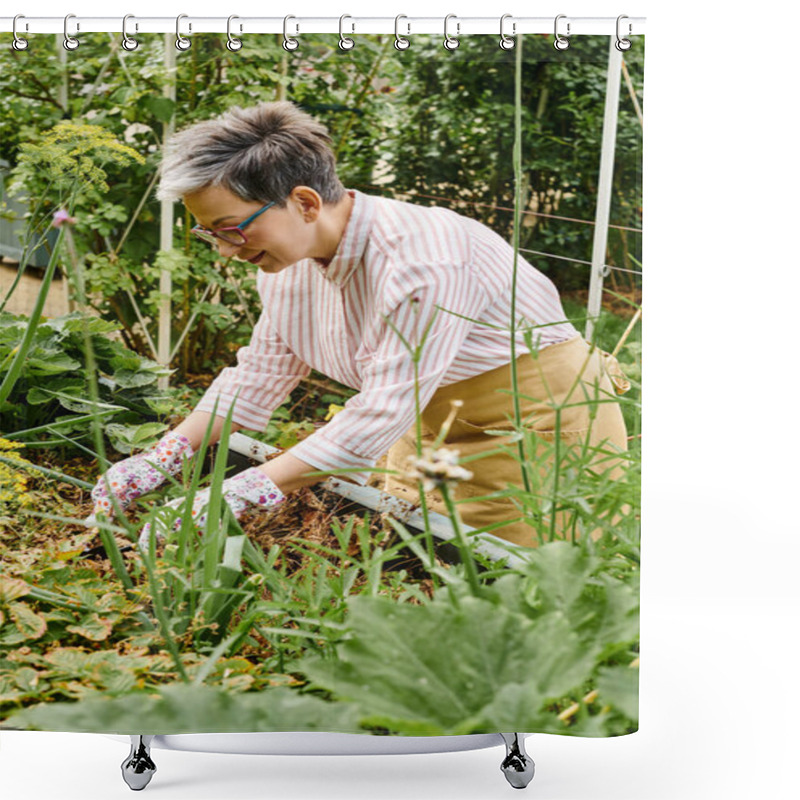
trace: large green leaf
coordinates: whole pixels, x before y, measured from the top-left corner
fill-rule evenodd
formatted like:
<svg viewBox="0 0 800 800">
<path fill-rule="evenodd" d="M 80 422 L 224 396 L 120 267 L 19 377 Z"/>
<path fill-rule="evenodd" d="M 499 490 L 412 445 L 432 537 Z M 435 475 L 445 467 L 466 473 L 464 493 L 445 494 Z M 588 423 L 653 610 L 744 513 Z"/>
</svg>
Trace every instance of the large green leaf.
<svg viewBox="0 0 800 800">
<path fill-rule="evenodd" d="M 47 622 L 44 617 L 36 612 L 24 603 L 14 602 L 9 604 L 8 609 L 8 615 L 10 619 L 16 627 L 21 638 L 17 641 L 33 640 L 40 638 L 44 635 L 47 629 Z M 12 643 L 8 635 L 5 639 L 6 643 Z"/>
<path fill-rule="evenodd" d="M 64 352 L 54 351 L 46 352 L 38 351 L 34 354 L 30 354 L 26 362 L 25 367 L 27 371 L 34 375 L 50 375 L 73 371 L 81 368 L 81 363 Z"/>
<path fill-rule="evenodd" d="M 135 388 L 151 384 L 156 382 L 161 373 L 157 371 L 144 369 L 140 370 L 120 369 L 113 374 L 113 379 L 117 385 L 123 388 Z"/>
<path fill-rule="evenodd" d="M 125 425 L 117 423 L 109 423 L 104 429 L 116 450 L 122 453 L 130 453 L 136 450 L 145 448 L 155 443 L 168 426 L 161 423 L 144 423 L 137 425 Z"/>
<path fill-rule="evenodd" d="M 66 626 L 66 630 L 77 634 L 92 641 L 103 641 L 109 637 L 113 628 L 113 621 L 94 613 L 85 616 L 76 624 Z"/>
<path fill-rule="evenodd" d="M 533 619 L 549 614 L 562 615 L 583 641 L 591 641 L 603 648 L 632 642 L 638 637 L 639 623 L 638 611 L 639 605 L 637 573 L 631 573 L 625 581 L 608 574 L 610 564 L 566 542 L 553 542 L 540 547 L 530 553 L 520 573 L 514 573 L 499 579 L 487 591 L 497 603 Z"/>
<path fill-rule="evenodd" d="M 70 393 L 42 388 L 41 387 L 38 391 L 45 395 L 49 395 L 49 399 L 58 399 L 63 407 L 70 411 L 83 414 L 90 413 L 94 410 L 101 411 L 123 411 L 128 410 L 123 406 L 102 402 L 94 402 L 85 397 L 76 396 Z"/>
<path fill-rule="evenodd" d="M 47 389 L 43 386 L 34 386 L 28 392 L 26 398 L 27 402 L 32 405 L 39 405 L 53 402 L 54 398 L 54 393 L 61 393 L 72 396 L 77 396 L 81 393 L 86 393 L 86 381 L 81 377 L 62 377 L 60 378 L 48 378 L 46 382 Z"/>
<path fill-rule="evenodd" d="M 597 680 L 598 702 L 610 706 L 632 720 L 638 720 L 639 696 L 639 670 L 628 666 L 615 666 L 599 669 Z"/>
<path fill-rule="evenodd" d="M 256 693 L 233 694 L 214 687 L 178 684 L 168 686 L 155 693 L 136 692 L 113 700 L 97 696 L 75 703 L 48 703 L 27 709 L 10 717 L 8 723 L 14 727 L 56 731 L 136 733 L 144 730 L 156 734 L 228 732 L 310 731 L 360 732 L 355 714 L 352 709 L 283 687 L 278 687 Z"/>
<path fill-rule="evenodd" d="M 450 600 L 437 600 L 425 605 L 399 605 L 384 598 L 361 597 L 351 600 L 349 620 L 352 636 L 338 647 L 339 662 L 310 658 L 299 663 L 313 682 L 352 702 L 368 723 L 384 725 L 399 733 L 455 734 L 505 729 L 540 730 L 545 716 L 541 711 L 547 698 L 558 698 L 590 676 L 597 650 L 585 646 L 562 615 L 552 614 L 534 621 L 486 600 L 463 596 L 456 607 Z"/>
</svg>

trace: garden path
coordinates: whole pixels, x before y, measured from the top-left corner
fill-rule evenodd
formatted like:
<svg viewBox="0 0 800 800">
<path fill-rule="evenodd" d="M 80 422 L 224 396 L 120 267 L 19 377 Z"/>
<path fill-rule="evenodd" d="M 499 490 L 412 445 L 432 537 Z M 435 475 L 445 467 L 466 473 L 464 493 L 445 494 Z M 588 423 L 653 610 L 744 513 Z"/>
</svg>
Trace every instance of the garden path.
<svg viewBox="0 0 800 800">
<path fill-rule="evenodd" d="M 5 310 L 15 314 L 24 314 L 29 315 L 33 309 L 41 284 L 41 278 L 34 274 L 26 273 L 6 305 Z M 53 317 L 68 313 L 68 306 L 63 279 L 59 277 L 53 280 L 43 311 L 44 317 Z M 16 277 L 18 264 L 3 259 L 0 265 L 0 300 L 4 298 Z"/>
</svg>

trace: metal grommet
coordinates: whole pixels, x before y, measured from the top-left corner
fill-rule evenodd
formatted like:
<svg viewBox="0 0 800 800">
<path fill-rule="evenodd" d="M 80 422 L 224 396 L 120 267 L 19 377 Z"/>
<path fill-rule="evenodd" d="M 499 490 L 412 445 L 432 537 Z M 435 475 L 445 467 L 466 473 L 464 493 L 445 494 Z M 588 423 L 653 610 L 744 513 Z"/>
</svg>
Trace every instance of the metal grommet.
<svg viewBox="0 0 800 800">
<path fill-rule="evenodd" d="M 505 34 L 504 29 L 505 20 L 514 16 L 510 14 L 504 14 L 500 20 L 500 38 L 499 47 L 505 51 L 512 50 L 516 44 L 516 40 Z M 512 23 L 512 35 L 516 37 L 516 23 Z"/>
<path fill-rule="evenodd" d="M 27 40 L 19 36 L 17 32 L 17 23 L 19 19 L 25 19 L 24 15 L 19 14 L 13 18 L 12 29 L 13 37 L 12 48 L 17 51 L 23 51 L 27 49 L 29 44 Z M 25 26 L 27 32 L 28 27 L 27 22 Z"/>
<path fill-rule="evenodd" d="M 345 19 L 352 19 L 351 15 L 345 14 L 340 17 L 339 24 L 339 41 L 338 45 L 341 50 L 346 51 L 353 49 L 355 43 L 353 39 L 348 37 L 345 37 L 343 33 L 343 23 Z M 352 22 L 352 32 L 355 33 L 355 26 Z"/>
<path fill-rule="evenodd" d="M 67 51 L 73 51 L 77 49 L 80 43 L 78 39 L 69 35 L 68 28 L 69 20 L 77 16 L 74 14 L 69 14 L 65 16 L 64 23 L 64 38 L 62 44 Z M 76 25 L 76 31 L 79 30 L 79 25 Z"/>
<path fill-rule="evenodd" d="M 239 17 L 235 15 L 228 16 L 227 27 L 227 41 L 226 46 L 229 51 L 233 52 L 237 52 L 243 48 L 243 41 L 233 36 L 231 30 L 231 24 L 233 19 L 239 19 Z M 240 33 L 243 27 L 240 24 Z"/>
<path fill-rule="evenodd" d="M 558 30 L 559 20 L 568 18 L 564 14 L 556 15 L 554 26 L 554 48 L 559 51 L 563 51 L 569 48 L 570 42 L 568 38 L 560 35 Z M 567 35 L 570 36 L 570 23 L 567 21 Z"/>
<path fill-rule="evenodd" d="M 457 18 L 456 14 L 449 14 L 445 17 L 444 24 L 444 37 L 443 45 L 447 50 L 452 51 L 459 47 L 460 41 L 456 38 L 450 36 L 448 32 L 448 24 L 450 19 Z M 456 33 L 460 33 L 460 23 L 456 22 Z"/>
<path fill-rule="evenodd" d="M 180 14 L 176 19 L 176 36 L 175 47 L 180 51 L 187 51 L 191 46 L 191 40 L 182 35 L 180 29 L 180 24 L 182 19 L 188 18 L 188 14 Z M 191 22 L 188 29 L 191 33 Z"/>
<path fill-rule="evenodd" d="M 616 29 L 616 39 L 615 46 L 620 52 L 624 52 L 630 49 L 632 45 L 631 41 L 626 38 L 622 38 L 620 32 L 620 24 L 622 19 L 629 19 L 628 15 L 621 15 L 617 18 Z M 628 24 L 628 35 L 631 35 L 632 29 L 630 21 Z"/>
<path fill-rule="evenodd" d="M 299 42 L 297 39 L 289 37 L 287 31 L 287 25 L 289 20 L 297 19 L 293 15 L 288 15 L 284 18 L 283 33 L 284 40 L 282 45 L 285 50 L 290 52 L 296 50 L 299 46 Z M 297 31 L 299 34 L 299 26 L 297 26 Z"/>
<path fill-rule="evenodd" d="M 123 17 L 122 28 L 122 37 L 121 46 L 127 51 L 132 51 L 137 49 L 140 43 L 134 38 L 128 36 L 127 29 L 127 21 L 130 19 L 134 19 L 134 15 L 128 14 Z M 135 26 L 135 30 L 138 30 L 138 22 Z"/>
<path fill-rule="evenodd" d="M 400 19 L 407 19 L 407 15 L 398 15 L 395 19 L 395 36 L 394 47 L 399 51 L 403 51 L 409 48 L 411 42 L 406 38 L 399 35 L 399 23 Z M 410 34 L 410 24 L 407 22 L 407 33 Z"/>
</svg>

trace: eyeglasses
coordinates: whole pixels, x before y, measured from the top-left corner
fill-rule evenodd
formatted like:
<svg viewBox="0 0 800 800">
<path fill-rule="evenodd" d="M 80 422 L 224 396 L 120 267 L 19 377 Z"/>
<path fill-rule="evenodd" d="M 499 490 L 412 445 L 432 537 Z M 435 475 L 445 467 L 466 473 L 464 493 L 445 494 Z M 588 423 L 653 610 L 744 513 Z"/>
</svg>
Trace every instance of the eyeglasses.
<svg viewBox="0 0 800 800">
<path fill-rule="evenodd" d="M 277 203 L 273 201 L 264 206 L 237 226 L 225 227 L 214 230 L 210 230 L 198 225 L 194 226 L 190 231 L 199 238 L 215 246 L 218 240 L 237 246 L 237 247 L 246 244 L 247 238 L 242 229 L 251 223 L 260 215 Z"/>
</svg>

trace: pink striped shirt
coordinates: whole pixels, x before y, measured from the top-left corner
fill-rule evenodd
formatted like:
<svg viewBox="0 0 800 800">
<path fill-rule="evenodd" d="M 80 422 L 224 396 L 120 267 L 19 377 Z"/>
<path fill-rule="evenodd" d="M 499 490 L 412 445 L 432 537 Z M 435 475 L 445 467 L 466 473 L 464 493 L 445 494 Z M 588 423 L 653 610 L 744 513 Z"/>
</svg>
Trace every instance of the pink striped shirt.
<svg viewBox="0 0 800 800">
<path fill-rule="evenodd" d="M 407 344 L 415 348 L 428 330 L 418 367 L 420 403 L 423 409 L 438 388 L 510 363 L 510 299 L 514 249 L 486 226 L 445 209 L 425 207 L 350 191 L 355 203 L 336 254 L 327 267 L 312 258 L 302 260 L 276 274 L 258 273 L 257 286 L 264 307 L 249 344 L 238 351 L 238 365 L 222 370 L 197 406 L 201 410 L 226 415 L 236 397 L 233 420 L 248 429 L 264 429 L 274 411 L 312 368 L 358 391 L 332 420 L 290 450 L 297 457 L 319 470 L 368 469 L 415 423 L 415 368 Z M 526 325 L 543 325 L 533 332 L 541 348 L 577 336 L 575 328 L 567 321 L 553 282 L 519 257 L 516 311 Z M 344 473 L 358 483 L 366 483 L 369 472 Z M 517 333 L 518 355 L 527 351 L 522 333 Z"/>
</svg>

